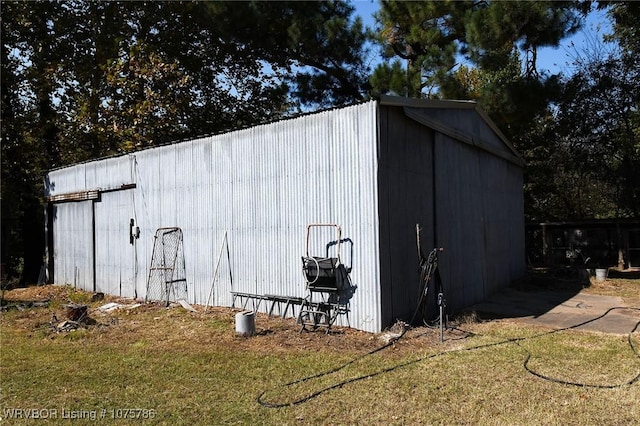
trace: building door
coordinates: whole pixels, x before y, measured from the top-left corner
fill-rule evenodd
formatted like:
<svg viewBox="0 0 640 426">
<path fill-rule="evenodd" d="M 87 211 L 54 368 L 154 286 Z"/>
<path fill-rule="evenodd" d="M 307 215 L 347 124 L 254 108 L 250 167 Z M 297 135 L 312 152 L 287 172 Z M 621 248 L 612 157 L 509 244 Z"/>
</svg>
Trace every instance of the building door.
<svg viewBox="0 0 640 426">
<path fill-rule="evenodd" d="M 60 285 L 70 285 L 75 288 L 90 291 L 94 291 L 93 268 L 93 200 L 84 200 L 86 201 L 54 203 L 51 208 L 49 221 L 52 227 L 53 243 L 50 247 L 53 257 L 54 267 L 53 283 Z"/>
<path fill-rule="evenodd" d="M 136 228 L 134 209 L 133 189 L 102 192 L 100 199 L 95 201 L 95 247 L 96 291 L 124 297 L 136 297 L 136 253 L 135 246 L 137 239 L 132 236 Z"/>
</svg>

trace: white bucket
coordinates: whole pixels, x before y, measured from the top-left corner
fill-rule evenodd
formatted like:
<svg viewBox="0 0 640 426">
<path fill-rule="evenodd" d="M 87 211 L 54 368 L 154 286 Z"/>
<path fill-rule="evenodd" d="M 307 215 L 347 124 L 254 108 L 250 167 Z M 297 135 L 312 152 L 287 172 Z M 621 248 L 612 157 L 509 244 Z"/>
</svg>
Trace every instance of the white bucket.
<svg viewBox="0 0 640 426">
<path fill-rule="evenodd" d="M 236 314 L 235 318 L 236 326 L 236 333 L 243 336 L 251 336 L 255 335 L 255 315 L 253 311 L 243 311 Z"/>
<path fill-rule="evenodd" d="M 596 280 L 599 281 L 605 281 L 607 277 L 608 273 L 608 269 L 597 269 L 595 270 Z"/>
</svg>

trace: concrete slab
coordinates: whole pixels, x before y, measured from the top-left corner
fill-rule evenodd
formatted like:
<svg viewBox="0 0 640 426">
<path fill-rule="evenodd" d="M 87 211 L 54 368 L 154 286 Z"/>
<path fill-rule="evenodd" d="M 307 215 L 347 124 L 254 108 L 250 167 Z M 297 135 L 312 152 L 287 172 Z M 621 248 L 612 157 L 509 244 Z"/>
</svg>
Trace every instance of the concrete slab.
<svg viewBox="0 0 640 426">
<path fill-rule="evenodd" d="M 584 330 L 615 334 L 627 334 L 633 330 L 640 321 L 640 306 L 627 306 L 622 298 L 614 296 L 604 296 L 580 293 L 574 293 L 550 291 L 521 291 L 509 288 L 490 297 L 487 301 L 477 304 L 469 309 L 476 311 L 480 316 L 492 318 L 510 318 L 517 319 L 526 323 L 559 329 L 569 327 Z"/>
</svg>

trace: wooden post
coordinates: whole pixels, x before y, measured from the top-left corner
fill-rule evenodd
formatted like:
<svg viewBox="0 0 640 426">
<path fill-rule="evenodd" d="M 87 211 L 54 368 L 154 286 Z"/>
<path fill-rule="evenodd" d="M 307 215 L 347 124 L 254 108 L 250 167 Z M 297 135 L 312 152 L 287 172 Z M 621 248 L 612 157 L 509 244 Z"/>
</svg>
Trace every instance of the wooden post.
<svg viewBox="0 0 640 426">
<path fill-rule="evenodd" d="M 542 245 L 543 243 L 542 249 L 545 266 L 551 266 L 552 262 L 551 249 L 552 245 L 551 236 L 547 229 L 547 225 L 544 223 L 540 226 L 542 226 Z"/>
<path fill-rule="evenodd" d="M 616 241 L 618 256 L 618 269 L 625 269 L 624 243 L 619 221 L 616 224 L 616 229 L 617 243 Z"/>
</svg>

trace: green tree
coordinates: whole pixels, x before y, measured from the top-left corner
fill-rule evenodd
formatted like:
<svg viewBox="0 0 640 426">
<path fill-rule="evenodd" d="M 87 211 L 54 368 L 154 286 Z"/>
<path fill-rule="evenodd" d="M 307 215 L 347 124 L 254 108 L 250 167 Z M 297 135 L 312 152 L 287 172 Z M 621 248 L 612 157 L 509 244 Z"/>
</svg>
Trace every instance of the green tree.
<svg viewBox="0 0 640 426">
<path fill-rule="evenodd" d="M 210 134 L 283 117 L 303 109 L 340 105 L 365 98 L 369 73 L 363 61 L 366 38 L 360 19 L 352 19 L 353 7 L 343 2 L 135 2 L 70 0 L 65 2 L 31 2 L 3 1 L 1 10 L 2 30 L 2 261 L 15 276 L 24 264 L 23 280 L 34 282 L 43 259 L 42 177 L 48 169 L 197 135 Z"/>
<path fill-rule="evenodd" d="M 640 49 L 637 25 L 640 19 L 640 7 L 634 3 L 614 3 L 608 7 L 608 13 L 613 19 L 613 33 L 606 37 L 618 47 L 613 49 L 598 48 L 578 54 L 574 59 L 576 72 L 565 82 L 563 95 L 557 106 L 557 116 L 558 126 L 556 136 L 557 144 L 570 152 L 573 159 L 572 168 L 575 175 L 588 176 L 597 192 L 591 193 L 589 201 L 594 208 L 586 214 L 581 210 L 571 209 L 570 214 L 587 217 L 640 216 L 640 64 L 637 59 Z"/>
<path fill-rule="evenodd" d="M 638 21 L 640 14 L 640 5 L 636 2 L 623 2 L 603 1 L 598 3 L 598 8 L 608 8 L 608 13 L 613 22 L 613 33 L 605 38 L 610 41 L 616 41 L 621 47 L 624 54 L 629 55 L 637 54 L 640 49 L 640 27 Z"/>
<path fill-rule="evenodd" d="M 42 191 L 42 177 L 45 170 L 60 157 L 56 144 L 58 129 L 53 98 L 55 91 L 55 72 L 60 61 L 57 51 L 58 41 L 50 19 L 60 13 L 60 5 L 55 3 L 2 3 L 2 57 L 1 61 L 2 99 L 2 168 L 2 263 L 8 278 L 18 278 L 30 282 L 36 281 L 42 264 L 42 249 L 44 245 L 44 236 L 42 231 L 43 213 L 40 198 Z M 38 40 L 34 44 L 28 40 Z"/>
<path fill-rule="evenodd" d="M 607 10 L 613 24 L 613 33 L 604 37 L 609 43 L 593 38 L 587 49 L 574 52 L 572 67 L 574 72 L 560 81 L 561 92 L 547 112 L 539 117 L 525 134 L 522 144 L 528 148 L 525 152 L 527 161 L 525 193 L 528 218 L 536 220 L 555 220 L 624 217 L 638 217 L 640 213 L 640 125 L 639 106 L 640 94 L 638 54 L 638 33 L 635 28 L 640 18 L 640 8 L 633 2 L 600 2 L 596 7 Z"/>
<path fill-rule="evenodd" d="M 240 25 L 242 29 L 238 33 L 245 36 L 239 40 L 256 47 L 264 56 L 263 60 L 270 64 L 275 75 L 288 85 L 290 100 L 294 105 L 309 108 L 336 106 L 363 99 L 368 89 L 368 79 L 370 71 L 363 61 L 367 53 L 365 49 L 367 38 L 361 19 L 352 17 L 354 7 L 343 1 L 291 2 L 250 2 L 245 9 L 238 10 L 235 3 L 229 3 L 235 14 L 241 13 L 237 19 L 233 19 L 234 25 Z"/>
<path fill-rule="evenodd" d="M 399 94 L 411 97 L 445 97 L 449 94 L 444 91 L 455 77 L 457 68 L 463 59 L 485 72 L 499 72 L 511 66 L 515 56 L 519 59 L 521 68 L 519 73 L 522 79 L 536 79 L 540 77 L 537 68 L 537 49 L 546 46 L 557 46 L 562 39 L 578 30 L 582 22 L 582 6 L 573 2 L 529 1 L 496 2 L 474 1 L 421 1 L 417 2 L 383 1 L 376 17 L 378 24 L 378 41 L 383 45 L 385 58 L 406 61 L 403 77 L 408 91 Z M 381 68 L 386 70 L 390 80 L 400 78 L 398 66 L 394 74 L 388 73 L 392 66 L 384 63 Z M 383 85 L 373 89 L 380 92 L 386 89 Z"/>
<path fill-rule="evenodd" d="M 452 70 L 456 63 L 456 56 L 466 37 L 464 22 L 466 15 L 479 7 L 476 3 L 469 1 L 452 2 L 428 1 L 415 2 L 393 1 L 382 1 L 380 11 L 376 14 L 378 41 L 383 45 L 383 56 L 387 59 L 395 59 L 391 64 L 383 63 L 374 71 L 373 90 L 378 93 L 384 92 L 390 89 L 399 95 L 416 98 L 434 95 L 439 78 Z M 403 60 L 406 66 L 402 67 Z"/>
</svg>

